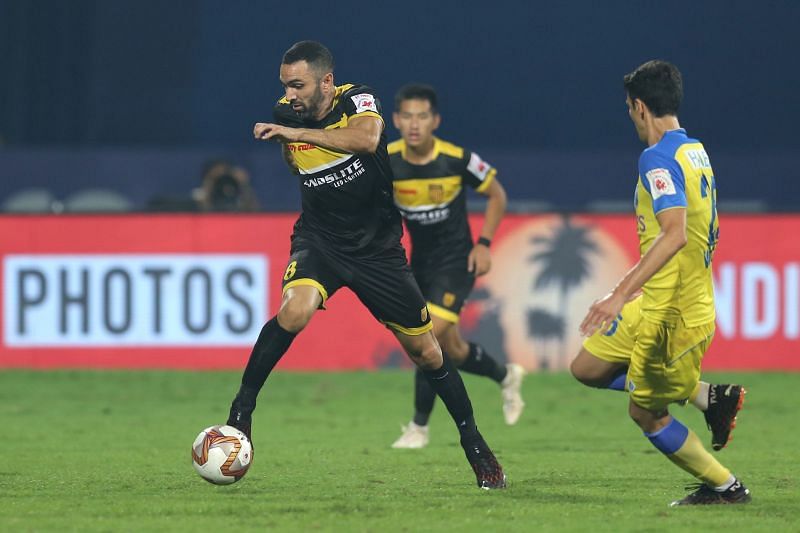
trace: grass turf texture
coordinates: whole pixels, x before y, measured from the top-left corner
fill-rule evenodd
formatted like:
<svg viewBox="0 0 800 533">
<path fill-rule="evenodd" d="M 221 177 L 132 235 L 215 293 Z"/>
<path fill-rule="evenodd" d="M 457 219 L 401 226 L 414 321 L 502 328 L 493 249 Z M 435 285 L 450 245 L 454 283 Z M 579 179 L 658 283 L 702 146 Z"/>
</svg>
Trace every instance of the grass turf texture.
<svg viewBox="0 0 800 533">
<path fill-rule="evenodd" d="M 431 423 L 432 443 L 424 450 L 391 450 L 390 445 L 411 415 L 412 372 L 408 371 L 312 374 L 277 373 L 263 390 L 254 422 L 255 459 L 248 476 L 233 486 L 219 487 L 204 482 L 190 466 L 190 445 L 201 428 L 225 421 L 229 402 L 237 387 L 239 373 L 130 372 L 42 372 L 8 371 L 0 373 L 0 420 L 6 435 L 0 468 L 0 531 L 208 531 L 234 527 L 237 531 L 290 530 L 387 531 L 459 530 L 464 531 L 679 531 L 700 530 L 791 531 L 800 530 L 800 454 L 797 450 L 796 407 L 800 401 L 800 374 L 719 374 L 706 376 L 718 382 L 737 381 L 750 388 L 734 441 L 717 456 L 750 486 L 755 501 L 748 506 L 668 509 L 667 503 L 684 495 L 684 485 L 693 480 L 655 451 L 627 417 L 625 394 L 584 388 L 564 374 L 528 376 L 523 388 L 527 407 L 517 427 L 506 427 L 502 421 L 499 388 L 488 380 L 466 376 L 479 426 L 505 467 L 510 482 L 507 491 L 481 492 L 457 442 L 457 434 L 442 404 L 438 402 Z M 709 443 L 701 413 L 689 406 L 672 411 Z"/>
</svg>

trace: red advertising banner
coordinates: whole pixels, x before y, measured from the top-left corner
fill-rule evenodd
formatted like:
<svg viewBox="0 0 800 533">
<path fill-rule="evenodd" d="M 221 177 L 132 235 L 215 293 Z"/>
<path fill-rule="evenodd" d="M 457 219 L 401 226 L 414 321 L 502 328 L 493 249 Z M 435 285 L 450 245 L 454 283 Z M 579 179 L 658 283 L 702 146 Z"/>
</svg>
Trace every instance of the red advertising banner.
<svg viewBox="0 0 800 533">
<path fill-rule="evenodd" d="M 253 215 L 0 216 L 0 277 L 2 281 L 0 367 L 242 368 L 263 323 L 280 309 L 280 281 L 288 259 L 289 237 L 296 215 Z M 481 343 L 497 357 L 519 362 L 532 371 L 565 368 L 581 346 L 577 328 L 590 303 L 611 288 L 639 256 L 633 216 L 611 215 L 508 215 L 492 245 L 493 269 L 479 281 L 461 317 L 464 335 Z M 717 297 L 717 332 L 704 368 L 749 369 L 800 369 L 800 247 L 790 241 L 800 230 L 800 216 L 723 216 L 721 238 L 714 262 Z M 286 369 L 351 369 L 409 365 L 392 335 L 376 321 L 347 289 L 340 290 L 299 336 L 279 366 Z M 471 218 L 474 229 L 480 228 L 481 216 Z"/>
</svg>

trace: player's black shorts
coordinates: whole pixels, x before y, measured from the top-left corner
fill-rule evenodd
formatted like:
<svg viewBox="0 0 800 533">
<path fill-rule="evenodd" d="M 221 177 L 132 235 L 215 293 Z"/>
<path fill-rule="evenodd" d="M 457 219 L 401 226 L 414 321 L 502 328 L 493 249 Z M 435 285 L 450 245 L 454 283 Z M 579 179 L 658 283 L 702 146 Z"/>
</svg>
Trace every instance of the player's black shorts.
<svg viewBox="0 0 800 533">
<path fill-rule="evenodd" d="M 427 302 L 431 314 L 455 324 L 459 321 L 459 314 L 475 283 L 475 276 L 464 268 L 459 270 L 447 270 L 435 272 L 416 272 L 416 279 Z"/>
<path fill-rule="evenodd" d="M 321 293 L 323 304 L 340 288 L 345 285 L 352 290 L 374 317 L 391 329 L 410 335 L 418 335 L 432 329 L 428 308 L 406 260 L 405 252 L 398 241 L 397 246 L 370 254 L 344 254 L 329 246 L 295 235 L 292 240 L 291 253 L 282 281 L 283 291 L 295 286 L 304 285 L 315 287 Z"/>
</svg>

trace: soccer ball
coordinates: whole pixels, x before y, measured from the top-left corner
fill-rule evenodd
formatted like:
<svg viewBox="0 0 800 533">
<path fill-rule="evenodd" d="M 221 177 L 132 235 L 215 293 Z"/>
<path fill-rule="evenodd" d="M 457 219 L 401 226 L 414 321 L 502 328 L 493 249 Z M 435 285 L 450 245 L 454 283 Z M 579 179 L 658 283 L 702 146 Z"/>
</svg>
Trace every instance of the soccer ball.
<svg viewBox="0 0 800 533">
<path fill-rule="evenodd" d="M 229 425 L 215 425 L 202 430 L 192 445 L 192 462 L 195 469 L 203 479 L 213 484 L 224 485 L 235 483 L 245 475 L 252 461 L 253 455 L 252 445 L 244 433 Z"/>
</svg>

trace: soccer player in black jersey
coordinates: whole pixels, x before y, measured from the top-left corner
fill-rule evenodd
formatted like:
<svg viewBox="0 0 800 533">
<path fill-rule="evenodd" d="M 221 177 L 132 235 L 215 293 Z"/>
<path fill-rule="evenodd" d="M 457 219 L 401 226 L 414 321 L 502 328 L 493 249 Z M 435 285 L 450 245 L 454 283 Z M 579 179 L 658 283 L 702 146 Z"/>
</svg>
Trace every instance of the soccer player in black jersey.
<svg viewBox="0 0 800 533">
<path fill-rule="evenodd" d="M 491 265 L 489 246 L 505 210 L 506 194 L 496 175 L 496 170 L 474 153 L 435 137 L 434 133 L 440 123 L 435 89 L 427 85 L 409 84 L 400 89 L 395 98 L 394 124 L 403 138 L 390 144 L 388 148 L 394 179 L 394 194 L 395 202 L 406 221 L 412 242 L 411 268 L 426 300 L 432 319 L 434 333 L 445 355 L 461 370 L 491 378 L 502 386 L 504 419 L 510 426 L 517 422 L 524 406 L 519 392 L 524 372 L 519 364 L 500 365 L 480 345 L 464 340 L 458 326 L 460 311 L 474 284 L 476 277 L 487 273 Z M 415 374 L 415 413 L 411 422 L 403 428 L 403 433 L 393 444 L 393 448 L 422 448 L 429 443 L 428 421 L 435 401 L 435 394 L 419 368 Z M 477 243 L 473 242 L 468 220 L 465 185 L 488 197 L 483 226 Z"/>
<path fill-rule="evenodd" d="M 262 328 L 244 372 L 240 389 L 232 403 L 228 423 L 251 435 L 251 418 L 258 394 L 273 368 L 317 310 L 342 286 L 348 286 L 378 320 L 390 329 L 446 405 L 459 430 L 461 444 L 482 489 L 505 488 L 505 474 L 475 425 L 471 403 L 459 374 L 444 358 L 433 334 L 428 309 L 406 261 L 400 238 L 402 233 L 401 218 L 392 202 L 392 180 L 380 103 L 370 88 L 358 84 L 334 85 L 334 60 L 329 50 L 317 41 L 301 41 L 292 46 L 284 55 L 279 74 L 286 93 L 275 106 L 273 123 L 257 123 L 254 128 L 255 139 L 279 142 L 288 165 L 299 177 L 303 208 L 291 238 L 291 253 L 283 279 L 283 296 L 279 312 Z"/>
</svg>

